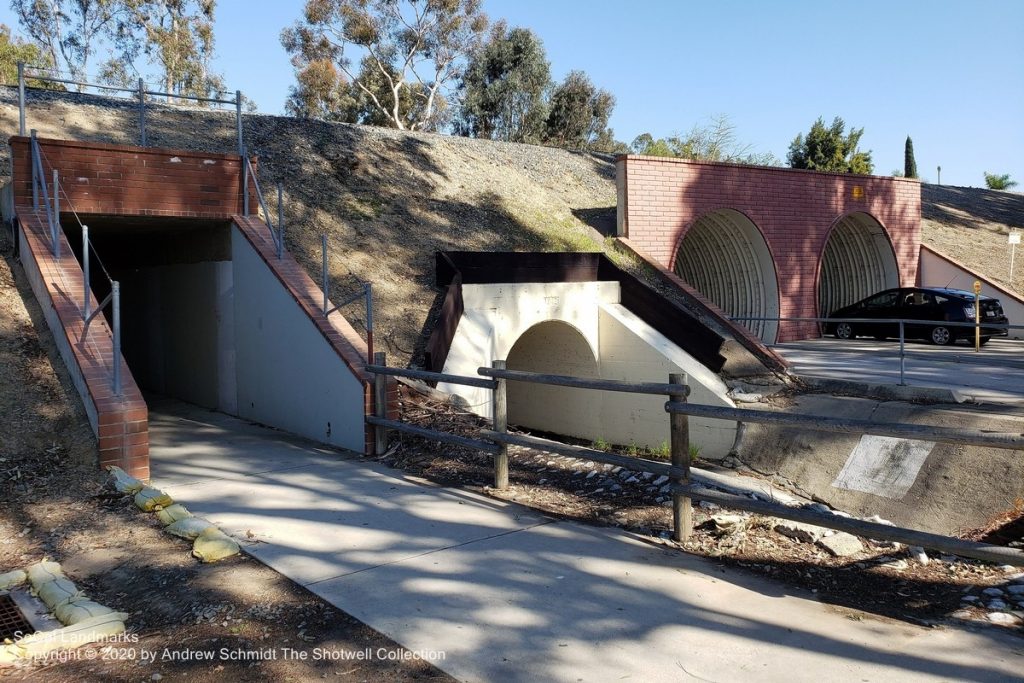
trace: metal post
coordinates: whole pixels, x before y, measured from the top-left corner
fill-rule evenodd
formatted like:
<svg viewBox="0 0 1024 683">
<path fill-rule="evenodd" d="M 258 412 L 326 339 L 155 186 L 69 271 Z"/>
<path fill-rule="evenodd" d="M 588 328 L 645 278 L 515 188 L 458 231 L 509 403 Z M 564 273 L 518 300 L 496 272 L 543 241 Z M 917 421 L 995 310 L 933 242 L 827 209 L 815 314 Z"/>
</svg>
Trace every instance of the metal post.
<svg viewBox="0 0 1024 683">
<path fill-rule="evenodd" d="M 143 78 L 139 77 L 138 82 L 139 112 L 140 146 L 145 147 L 147 144 L 145 116 L 145 90 Z"/>
<path fill-rule="evenodd" d="M 980 288 L 976 282 L 975 291 L 975 352 L 980 353 L 980 341 L 981 337 L 980 332 Z"/>
<path fill-rule="evenodd" d="M 60 228 L 59 181 L 57 169 L 53 169 L 53 222 L 51 225 L 51 237 L 53 244 L 53 253 L 56 259 L 60 259 L 61 255 L 60 238 L 61 226 Z"/>
<path fill-rule="evenodd" d="M 242 116 L 242 95 L 240 90 L 236 90 L 236 120 L 237 142 L 240 155 L 244 155 L 243 137 Z"/>
<path fill-rule="evenodd" d="M 375 415 L 380 418 L 387 419 L 387 409 L 386 376 L 381 374 L 376 374 L 374 378 L 374 395 Z M 386 429 L 382 426 L 378 425 L 374 427 L 375 443 L 375 455 L 382 455 L 386 449 L 387 443 L 387 436 Z M 379 352 L 374 355 L 374 364 L 380 366 L 386 366 L 386 352 Z"/>
<path fill-rule="evenodd" d="M 684 475 L 674 479 L 676 483 L 687 485 L 690 483 L 690 447 L 688 425 L 688 416 L 677 413 L 670 413 L 671 465 L 684 469 Z M 678 542 L 684 542 L 690 537 L 692 530 L 692 507 L 690 498 L 679 493 L 673 493 L 672 499 L 673 515 L 673 539 Z M 669 384 L 688 385 L 688 376 L 684 373 L 670 373 Z M 684 403 L 688 400 L 685 394 L 671 394 L 669 401 Z"/>
<path fill-rule="evenodd" d="M 83 277 L 83 319 L 88 319 L 90 312 L 90 292 L 91 288 L 90 273 L 90 257 L 89 253 L 90 249 L 89 241 L 88 226 L 82 225 L 82 241 L 83 245 L 82 249 Z"/>
<path fill-rule="evenodd" d="M 283 196 L 283 183 L 279 182 L 277 185 L 278 195 L 278 230 L 277 253 L 278 259 L 281 259 L 283 254 L 284 232 Z"/>
<path fill-rule="evenodd" d="M 901 319 L 899 322 L 899 336 L 900 348 L 899 352 L 900 364 L 900 379 L 899 386 L 905 386 L 905 322 Z"/>
<path fill-rule="evenodd" d="M 30 155 L 30 163 L 32 170 L 32 188 L 33 206 L 34 210 L 39 210 L 38 185 L 39 180 L 36 161 L 37 157 L 38 144 L 37 139 L 37 131 L 33 128 L 31 132 Z"/>
<path fill-rule="evenodd" d="M 25 93 L 24 62 L 17 62 L 18 86 L 19 120 L 19 135 L 24 137 L 25 133 L 26 123 L 25 100 Z"/>
<path fill-rule="evenodd" d="M 326 316 L 328 312 L 328 301 L 329 279 L 328 268 L 327 235 L 323 233 L 321 242 L 322 250 L 322 274 L 323 312 Z"/>
<path fill-rule="evenodd" d="M 364 285 L 365 289 L 366 305 L 367 348 L 368 350 L 368 358 L 372 358 L 374 353 L 373 335 L 374 331 L 373 308 L 372 284 L 368 282 Z"/>
<path fill-rule="evenodd" d="M 243 170 L 243 216 L 249 216 L 249 161 L 247 155 L 247 151 L 243 148 L 241 151 L 241 158 Z"/>
<path fill-rule="evenodd" d="M 507 433 L 507 405 L 506 380 L 501 378 L 494 378 L 495 386 L 492 392 L 493 426 L 494 431 L 502 434 Z M 508 445 L 504 443 L 499 443 L 499 450 L 494 456 L 494 488 L 500 490 L 508 489 L 509 473 Z M 492 369 L 506 369 L 506 360 L 492 360 Z"/>
<path fill-rule="evenodd" d="M 121 396 L 121 346 L 120 329 L 121 325 L 120 316 L 120 287 L 118 281 L 112 281 L 112 306 L 113 328 L 113 392 L 115 396 Z"/>
</svg>

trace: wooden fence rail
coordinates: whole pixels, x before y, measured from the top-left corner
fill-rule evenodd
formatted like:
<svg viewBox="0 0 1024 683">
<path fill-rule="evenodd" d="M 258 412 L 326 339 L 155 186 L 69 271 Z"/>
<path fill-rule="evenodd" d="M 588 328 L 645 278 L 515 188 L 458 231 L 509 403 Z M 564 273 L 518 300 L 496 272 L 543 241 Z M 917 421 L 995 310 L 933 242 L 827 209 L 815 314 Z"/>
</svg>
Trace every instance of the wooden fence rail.
<svg viewBox="0 0 1024 683">
<path fill-rule="evenodd" d="M 719 492 L 691 485 L 688 416 L 767 424 L 838 433 L 867 434 L 1024 451 L 1024 434 L 1003 433 L 932 426 L 780 413 L 687 403 L 690 391 L 685 374 L 670 374 L 668 383 L 630 382 L 533 373 L 506 369 L 504 360 L 494 360 L 492 367 L 479 367 L 479 374 L 489 379 L 387 367 L 384 353 L 375 354 L 375 364 L 366 366 L 368 372 L 375 374 L 375 415 L 366 418 L 374 426 L 378 453 L 386 446 L 386 430 L 390 429 L 486 452 L 494 455 L 494 486 L 500 490 L 508 487 L 508 445 L 515 445 L 669 477 L 672 481 L 673 539 L 684 542 L 692 532 L 692 500 L 711 502 L 725 507 L 807 523 L 864 537 L 921 546 L 942 552 L 1003 564 L 1024 566 L 1024 551 L 834 515 Z M 515 381 L 593 390 L 662 395 L 668 397 L 665 408 L 670 420 L 670 463 L 658 462 L 507 432 L 506 382 Z M 492 394 L 492 429 L 480 430 L 481 439 L 472 439 L 388 419 L 384 380 L 386 375 L 488 388 Z"/>
</svg>

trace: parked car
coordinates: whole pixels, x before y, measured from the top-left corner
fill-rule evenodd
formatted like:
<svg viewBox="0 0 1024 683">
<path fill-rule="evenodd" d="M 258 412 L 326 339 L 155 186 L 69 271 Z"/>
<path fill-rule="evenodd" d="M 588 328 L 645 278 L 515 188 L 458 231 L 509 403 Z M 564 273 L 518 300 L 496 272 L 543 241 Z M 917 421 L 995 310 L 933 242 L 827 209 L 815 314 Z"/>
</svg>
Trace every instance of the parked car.
<svg viewBox="0 0 1024 683">
<path fill-rule="evenodd" d="M 824 331 L 840 339 L 852 339 L 858 336 L 872 336 L 879 340 L 899 336 L 899 319 L 927 321 L 919 323 L 905 323 L 904 338 L 926 339 L 937 345 L 950 345 L 961 339 L 975 340 L 975 327 L 943 325 L 944 322 L 975 323 L 975 298 L 973 293 L 960 290 L 943 288 L 900 288 L 886 290 L 831 313 L 828 318 L 879 320 L 883 322 L 827 322 Z M 1007 328 L 986 327 L 985 324 L 1008 324 L 1008 319 L 1004 314 L 999 300 L 988 296 L 980 296 L 980 305 L 982 321 L 980 342 L 985 345 L 993 336 L 1007 336 Z M 884 322 L 890 319 L 895 322 Z"/>
</svg>

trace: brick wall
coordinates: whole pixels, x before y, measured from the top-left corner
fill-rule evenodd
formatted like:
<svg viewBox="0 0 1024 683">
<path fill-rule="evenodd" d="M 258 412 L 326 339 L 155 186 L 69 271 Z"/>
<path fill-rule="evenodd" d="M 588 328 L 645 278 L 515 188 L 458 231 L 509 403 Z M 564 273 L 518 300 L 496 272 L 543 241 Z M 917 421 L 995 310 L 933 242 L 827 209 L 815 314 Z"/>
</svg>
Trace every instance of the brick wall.
<svg viewBox="0 0 1024 683">
<path fill-rule="evenodd" d="M 772 168 L 627 155 L 617 159 L 619 190 L 619 234 L 669 269 L 674 268 L 677 250 L 688 229 L 702 216 L 717 209 L 731 208 L 743 212 L 762 232 L 777 268 L 781 317 L 817 315 L 817 289 L 823 252 L 831 229 L 837 220 L 852 212 L 865 212 L 877 220 L 885 230 L 894 249 L 902 286 L 913 286 L 916 280 L 921 226 L 920 182 L 901 178 L 825 173 L 783 168 Z M 780 341 L 809 336 L 804 330 L 793 327 L 780 331 Z"/>
<path fill-rule="evenodd" d="M 112 333 L 102 315 L 96 316 L 91 323 L 88 336 L 83 339 L 84 322 L 81 310 L 83 283 L 82 272 L 69 244 L 62 234 L 61 258 L 53 257 L 45 212 L 36 213 L 20 206 L 18 213 L 20 232 L 20 255 L 35 295 L 53 332 L 55 341 L 81 397 L 92 427 L 98 438 L 100 466 L 117 465 L 134 476 L 149 480 L 148 408 L 123 359 L 115 359 L 121 365 L 122 395 L 114 395 L 111 383 L 113 359 Z M 90 310 L 96 310 L 98 303 L 93 296 Z"/>
<path fill-rule="evenodd" d="M 224 219 L 243 213 L 242 164 L 239 156 L 157 148 L 148 148 L 39 138 L 44 171 L 50 183 L 53 169 L 59 169 L 62 188 L 79 214 L 186 217 Z M 32 206 L 30 138 L 17 136 L 10 139 L 13 152 L 14 206 Z M 254 181 L 250 179 L 250 214 L 258 213 Z"/>
</svg>

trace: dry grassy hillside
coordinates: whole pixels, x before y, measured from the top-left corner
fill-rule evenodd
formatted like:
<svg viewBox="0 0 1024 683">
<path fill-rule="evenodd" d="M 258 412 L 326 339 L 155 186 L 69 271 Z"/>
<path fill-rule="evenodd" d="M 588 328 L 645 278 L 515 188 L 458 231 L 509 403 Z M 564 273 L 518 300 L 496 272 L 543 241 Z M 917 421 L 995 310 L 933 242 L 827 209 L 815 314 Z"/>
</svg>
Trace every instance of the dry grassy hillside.
<svg viewBox="0 0 1024 683">
<path fill-rule="evenodd" d="M 244 116 L 245 142 L 251 153 L 259 156 L 259 175 L 273 215 L 276 211 L 275 182 L 284 182 L 286 246 L 318 281 L 320 270 L 320 234 L 329 234 L 334 299 L 356 290 L 360 282 L 373 282 L 376 299 L 375 335 L 378 350 L 386 350 L 393 362 L 404 363 L 417 356 L 424 340 L 421 331 L 437 298 L 433 285 L 435 250 L 601 250 L 601 238 L 589 225 L 614 220 L 614 165 L 610 158 L 539 147 L 259 115 Z M 32 92 L 28 110 L 28 128 L 36 128 L 40 136 L 137 144 L 137 111 L 127 102 L 96 97 Z M 174 108 L 147 112 L 147 133 L 149 145 L 226 152 L 235 151 L 234 113 Z M 0 130 L 7 136 L 17 133 L 16 92 L 0 87 Z M 360 330 L 363 316 L 358 303 L 345 308 L 345 315 Z M 6 157 L 0 173 L 8 176 Z"/>
<path fill-rule="evenodd" d="M 1006 236 L 1011 228 L 1024 229 L 1024 194 L 975 188 L 922 184 L 922 242 L 956 259 L 972 269 L 1017 292 L 1024 294 L 1024 250 L 1019 250 L 1018 262 L 1015 266 L 1013 282 L 1009 282 L 1009 249 Z"/>
</svg>

